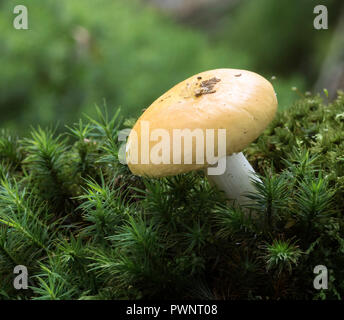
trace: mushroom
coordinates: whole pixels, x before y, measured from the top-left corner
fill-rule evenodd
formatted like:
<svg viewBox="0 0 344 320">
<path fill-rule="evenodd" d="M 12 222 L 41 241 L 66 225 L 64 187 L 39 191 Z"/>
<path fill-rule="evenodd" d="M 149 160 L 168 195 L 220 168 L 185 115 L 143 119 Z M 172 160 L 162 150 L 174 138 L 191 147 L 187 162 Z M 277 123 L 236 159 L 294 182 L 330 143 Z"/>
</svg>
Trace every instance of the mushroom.
<svg viewBox="0 0 344 320">
<path fill-rule="evenodd" d="M 208 178 L 231 199 L 240 204 L 244 204 L 250 200 L 243 195 L 249 192 L 255 192 L 251 179 L 259 179 L 253 174 L 254 170 L 241 151 L 259 136 L 273 119 L 277 109 L 277 101 L 275 92 L 270 82 L 256 73 L 244 70 L 228 69 L 216 69 L 197 74 L 183 81 L 176 85 L 152 103 L 139 118 L 130 133 L 126 146 L 126 160 L 132 173 L 137 175 L 151 177 L 162 177 L 174 175 L 200 169 L 206 169 Z"/>
</svg>

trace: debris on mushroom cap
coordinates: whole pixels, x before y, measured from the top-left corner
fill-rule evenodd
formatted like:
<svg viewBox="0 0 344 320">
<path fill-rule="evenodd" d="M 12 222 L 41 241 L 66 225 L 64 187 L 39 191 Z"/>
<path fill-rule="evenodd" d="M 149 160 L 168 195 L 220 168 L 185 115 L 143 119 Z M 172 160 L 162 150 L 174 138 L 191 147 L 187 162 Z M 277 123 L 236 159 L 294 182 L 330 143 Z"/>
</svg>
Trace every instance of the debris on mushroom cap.
<svg viewBox="0 0 344 320">
<path fill-rule="evenodd" d="M 216 83 L 222 80 L 215 77 L 212 78 L 208 80 L 205 80 L 201 82 L 200 87 L 195 89 L 195 94 L 196 96 L 200 96 L 204 94 L 209 94 L 214 93 L 217 91 L 213 89 Z M 202 77 L 197 77 L 200 78 Z"/>
<path fill-rule="evenodd" d="M 207 167 L 212 164 L 206 158 L 206 151 L 204 146 L 204 160 L 203 164 L 196 163 L 196 149 L 194 145 L 188 150 L 182 148 L 182 159 L 191 155 L 192 164 L 181 163 L 155 164 L 150 161 L 146 164 L 141 162 L 141 152 L 150 152 L 158 143 L 170 151 L 170 159 L 173 159 L 173 131 L 177 129 L 193 131 L 199 129 L 205 134 L 208 129 L 215 130 L 215 137 L 219 129 L 226 129 L 226 145 L 225 154 L 218 154 L 218 157 L 240 152 L 261 134 L 274 117 L 277 109 L 277 98 L 271 83 L 260 75 L 250 71 L 233 69 L 214 69 L 197 74 L 179 83 L 153 102 L 137 121 L 128 139 L 128 146 L 127 160 L 129 168 L 134 174 L 158 177 L 177 174 Z M 155 140 L 146 141 L 147 148 L 141 147 L 141 131 L 143 122 L 149 123 L 149 130 L 162 129 L 166 131 L 171 138 L 167 144 L 162 138 Z M 138 163 L 133 162 L 131 157 L 138 153 Z M 137 135 L 137 143 L 135 144 L 134 131 Z M 213 151 L 216 155 L 218 150 L 216 145 Z"/>
</svg>

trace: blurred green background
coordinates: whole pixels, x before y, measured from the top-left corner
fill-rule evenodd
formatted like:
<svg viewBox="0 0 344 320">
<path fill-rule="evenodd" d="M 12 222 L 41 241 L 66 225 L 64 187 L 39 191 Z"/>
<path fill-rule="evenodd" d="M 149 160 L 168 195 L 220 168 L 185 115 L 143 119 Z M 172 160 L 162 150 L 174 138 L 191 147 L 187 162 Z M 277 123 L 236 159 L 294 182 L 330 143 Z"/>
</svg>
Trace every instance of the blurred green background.
<svg viewBox="0 0 344 320">
<path fill-rule="evenodd" d="M 344 47 L 334 48 L 335 36 L 342 18 L 343 0 L 326 1 L 300 0 L 222 0 L 205 1 L 179 0 L 175 2 L 166 0 L 54 0 L 0 0 L 0 127 L 10 128 L 24 134 L 30 125 L 67 124 L 75 122 L 82 113 L 93 114 L 96 104 L 101 106 L 105 103 L 111 111 L 121 105 L 123 116 L 137 116 L 158 97 L 175 84 L 196 73 L 215 68 L 239 68 L 255 71 L 272 80 L 278 96 L 280 108 L 285 108 L 306 91 L 314 91 L 316 84 L 330 87 L 331 74 L 321 75 L 327 70 L 326 63 L 331 65 L 331 51 L 344 52 Z M 27 5 L 29 16 L 29 30 L 16 30 L 13 26 L 13 8 L 18 4 Z M 313 26 L 314 15 L 313 10 L 318 3 L 326 5 L 329 13 L 328 30 L 316 30 Z M 291 87 L 299 88 L 293 91 Z"/>
</svg>

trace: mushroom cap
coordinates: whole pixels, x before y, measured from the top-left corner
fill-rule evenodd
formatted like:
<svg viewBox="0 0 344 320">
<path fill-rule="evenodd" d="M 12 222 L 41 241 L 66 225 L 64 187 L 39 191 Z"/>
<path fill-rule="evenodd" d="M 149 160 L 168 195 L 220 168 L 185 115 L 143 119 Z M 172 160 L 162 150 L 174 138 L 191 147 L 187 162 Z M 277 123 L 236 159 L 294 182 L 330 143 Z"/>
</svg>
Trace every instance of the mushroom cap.
<svg viewBox="0 0 344 320">
<path fill-rule="evenodd" d="M 226 150 L 221 152 L 220 148 L 214 150 L 218 158 L 240 152 L 261 134 L 273 119 L 277 109 L 277 99 L 272 84 L 263 77 L 253 72 L 235 69 L 216 69 L 199 73 L 179 83 L 153 102 L 145 111 L 137 121 L 129 135 L 126 147 L 126 159 L 132 174 L 151 177 L 162 177 L 186 172 L 207 167 L 214 164 L 214 160 L 206 157 L 206 143 L 204 143 L 204 162 L 196 162 L 196 148 L 194 139 L 191 148 L 185 150 L 182 143 L 181 150 L 181 163 L 173 163 L 173 137 L 173 129 L 201 129 L 205 138 L 207 129 L 214 129 L 214 148 L 218 148 L 217 129 L 226 129 Z M 147 152 L 151 152 L 154 147 L 165 148 L 170 155 L 170 163 L 158 163 L 150 159 L 146 162 L 141 159 L 141 150 L 143 157 L 148 157 Z M 145 135 L 142 138 L 141 125 L 144 121 L 149 124 L 149 132 L 158 129 L 163 129 L 169 133 L 170 140 L 161 138 L 154 141 Z M 192 163 L 184 163 L 185 156 L 192 156 Z M 146 147 L 141 146 L 142 142 L 146 143 Z"/>
</svg>

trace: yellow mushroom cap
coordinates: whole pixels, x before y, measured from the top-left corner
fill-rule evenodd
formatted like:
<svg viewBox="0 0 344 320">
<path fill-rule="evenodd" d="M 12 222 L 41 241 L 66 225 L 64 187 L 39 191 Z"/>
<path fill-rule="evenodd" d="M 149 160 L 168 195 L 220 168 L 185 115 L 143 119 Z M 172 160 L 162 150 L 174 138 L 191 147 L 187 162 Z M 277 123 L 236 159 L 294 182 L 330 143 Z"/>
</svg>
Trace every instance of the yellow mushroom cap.
<svg viewBox="0 0 344 320">
<path fill-rule="evenodd" d="M 173 175 L 207 167 L 212 164 L 207 159 L 205 149 L 203 163 L 196 162 L 196 145 L 192 142 L 192 147 L 184 151 L 183 144 L 181 150 L 181 164 L 173 162 L 173 130 L 178 129 L 202 130 L 205 138 L 207 129 L 215 130 L 215 145 L 217 141 L 217 130 L 226 128 L 226 147 L 225 154 L 218 153 L 218 157 L 240 152 L 254 140 L 258 137 L 273 119 L 277 109 L 277 98 L 271 83 L 263 77 L 251 71 L 232 69 L 214 69 L 197 74 L 179 83 L 169 90 L 150 105 L 136 122 L 128 138 L 126 153 L 126 159 L 132 174 L 154 177 Z M 160 148 L 168 148 L 170 156 L 170 163 L 157 163 L 151 160 L 148 154 L 159 145 Z M 171 139 L 147 139 L 146 135 L 142 138 L 143 126 L 147 127 L 148 123 L 150 132 L 161 129 L 168 133 Z M 192 156 L 192 163 L 183 163 L 184 156 Z M 143 141 L 146 146 L 140 145 Z M 148 162 L 144 161 L 148 157 Z"/>
</svg>

